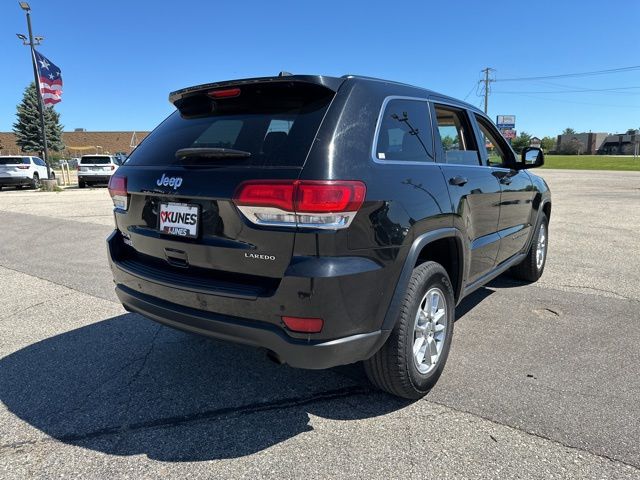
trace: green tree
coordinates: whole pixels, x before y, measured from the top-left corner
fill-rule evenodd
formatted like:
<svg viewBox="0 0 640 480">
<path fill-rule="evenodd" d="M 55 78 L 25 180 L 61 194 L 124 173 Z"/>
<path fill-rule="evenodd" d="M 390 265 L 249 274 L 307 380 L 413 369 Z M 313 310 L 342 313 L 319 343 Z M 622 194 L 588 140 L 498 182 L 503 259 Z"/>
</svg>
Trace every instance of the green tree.
<svg viewBox="0 0 640 480">
<path fill-rule="evenodd" d="M 16 143 L 23 151 L 32 152 L 42 152 L 44 149 L 41 134 L 37 93 L 35 85 L 33 81 L 25 90 L 22 102 L 17 107 L 17 120 L 13 125 L 13 131 L 16 136 Z M 47 138 L 47 145 L 50 151 L 59 152 L 65 148 L 62 138 L 62 133 L 63 127 L 59 121 L 59 113 L 52 108 L 46 107 L 44 113 L 46 134 Z"/>
<path fill-rule="evenodd" d="M 529 146 L 531 139 L 531 135 L 523 131 L 516 137 L 512 140 L 511 144 L 514 149 L 519 154 L 524 148 Z"/>
<path fill-rule="evenodd" d="M 548 152 L 554 149 L 556 143 L 556 139 L 553 137 L 546 136 L 541 139 L 541 148 L 546 152 Z"/>
<path fill-rule="evenodd" d="M 563 129 L 562 135 L 575 135 L 576 133 L 576 131 L 572 128 L 568 128 L 570 127 Z"/>
<path fill-rule="evenodd" d="M 445 135 L 441 140 L 443 148 L 445 151 L 453 149 L 456 144 L 458 143 L 457 136 L 455 138 L 450 136 L 451 135 Z"/>
</svg>

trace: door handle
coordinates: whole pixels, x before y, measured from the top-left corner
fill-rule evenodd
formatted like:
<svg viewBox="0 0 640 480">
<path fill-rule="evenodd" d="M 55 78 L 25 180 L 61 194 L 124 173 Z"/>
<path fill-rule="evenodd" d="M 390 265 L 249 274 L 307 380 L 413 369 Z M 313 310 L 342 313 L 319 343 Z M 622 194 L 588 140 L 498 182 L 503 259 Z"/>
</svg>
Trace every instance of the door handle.
<svg viewBox="0 0 640 480">
<path fill-rule="evenodd" d="M 512 182 L 512 180 L 510 176 L 503 176 L 499 181 L 501 184 L 506 185 L 510 185 Z"/>
<path fill-rule="evenodd" d="M 457 186 L 464 186 L 468 181 L 467 177 L 463 177 L 461 176 L 457 175 L 449 179 L 449 183 L 452 185 Z"/>
</svg>

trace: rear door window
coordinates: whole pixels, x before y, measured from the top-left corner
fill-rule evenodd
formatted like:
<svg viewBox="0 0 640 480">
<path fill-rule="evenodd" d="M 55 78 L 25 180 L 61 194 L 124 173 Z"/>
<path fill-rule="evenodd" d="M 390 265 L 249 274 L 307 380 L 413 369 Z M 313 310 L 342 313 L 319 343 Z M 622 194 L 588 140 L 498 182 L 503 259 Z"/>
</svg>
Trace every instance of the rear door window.
<svg viewBox="0 0 640 480">
<path fill-rule="evenodd" d="M 434 160 L 432 149 L 432 142 L 429 107 L 427 101 L 404 99 L 392 99 L 386 105 L 382 116 L 378 133 L 375 151 L 375 158 L 382 161 L 428 162 Z"/>
<path fill-rule="evenodd" d="M 302 166 L 305 160 L 334 92 L 321 86 L 291 82 L 287 83 L 259 84 L 241 86 L 237 97 L 213 99 L 206 92 L 195 94 L 177 102 L 178 110 L 171 115 L 144 140 L 133 152 L 127 162 L 127 166 L 144 165 L 166 166 L 173 165 L 188 165 L 193 166 L 212 165 L 267 166 Z M 176 158 L 176 151 L 185 148 L 224 148 L 249 152 L 251 156 L 244 158 L 213 158 L 191 157 Z"/>
</svg>

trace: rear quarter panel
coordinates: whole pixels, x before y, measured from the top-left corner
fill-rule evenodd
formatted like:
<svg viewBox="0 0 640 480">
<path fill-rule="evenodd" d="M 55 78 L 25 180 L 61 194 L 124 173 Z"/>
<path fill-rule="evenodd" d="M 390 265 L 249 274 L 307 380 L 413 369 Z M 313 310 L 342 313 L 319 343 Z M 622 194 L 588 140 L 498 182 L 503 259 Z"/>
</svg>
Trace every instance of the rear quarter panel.
<svg viewBox="0 0 640 480">
<path fill-rule="evenodd" d="M 390 95 L 427 98 L 427 92 L 384 82 L 354 82 L 347 80 L 338 92 L 319 131 L 300 176 L 301 179 L 361 180 L 367 185 L 366 200 L 348 229 L 335 232 L 297 232 L 294 251 L 296 255 L 341 256 L 360 256 L 372 259 L 383 266 L 384 275 L 378 275 L 374 283 L 363 282 L 345 289 L 349 298 L 340 299 L 344 305 L 354 301 L 369 302 L 368 310 L 381 320 L 385 315 L 410 247 L 417 235 L 440 228 L 453 226 L 452 206 L 442 172 L 437 163 L 426 163 L 422 165 L 374 162 L 372 156 L 375 129 L 384 99 Z"/>
</svg>

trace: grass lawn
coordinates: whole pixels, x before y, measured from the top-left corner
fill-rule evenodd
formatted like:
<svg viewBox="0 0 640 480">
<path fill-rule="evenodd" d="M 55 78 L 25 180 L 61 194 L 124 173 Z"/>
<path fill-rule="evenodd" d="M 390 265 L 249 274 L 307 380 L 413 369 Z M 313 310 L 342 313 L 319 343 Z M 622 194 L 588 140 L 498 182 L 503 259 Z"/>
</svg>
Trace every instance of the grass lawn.
<svg viewBox="0 0 640 480">
<path fill-rule="evenodd" d="M 640 158 L 635 159 L 627 156 L 610 156 L 588 155 L 545 155 L 545 165 L 541 168 L 562 169 L 604 170 L 640 171 Z"/>
</svg>

